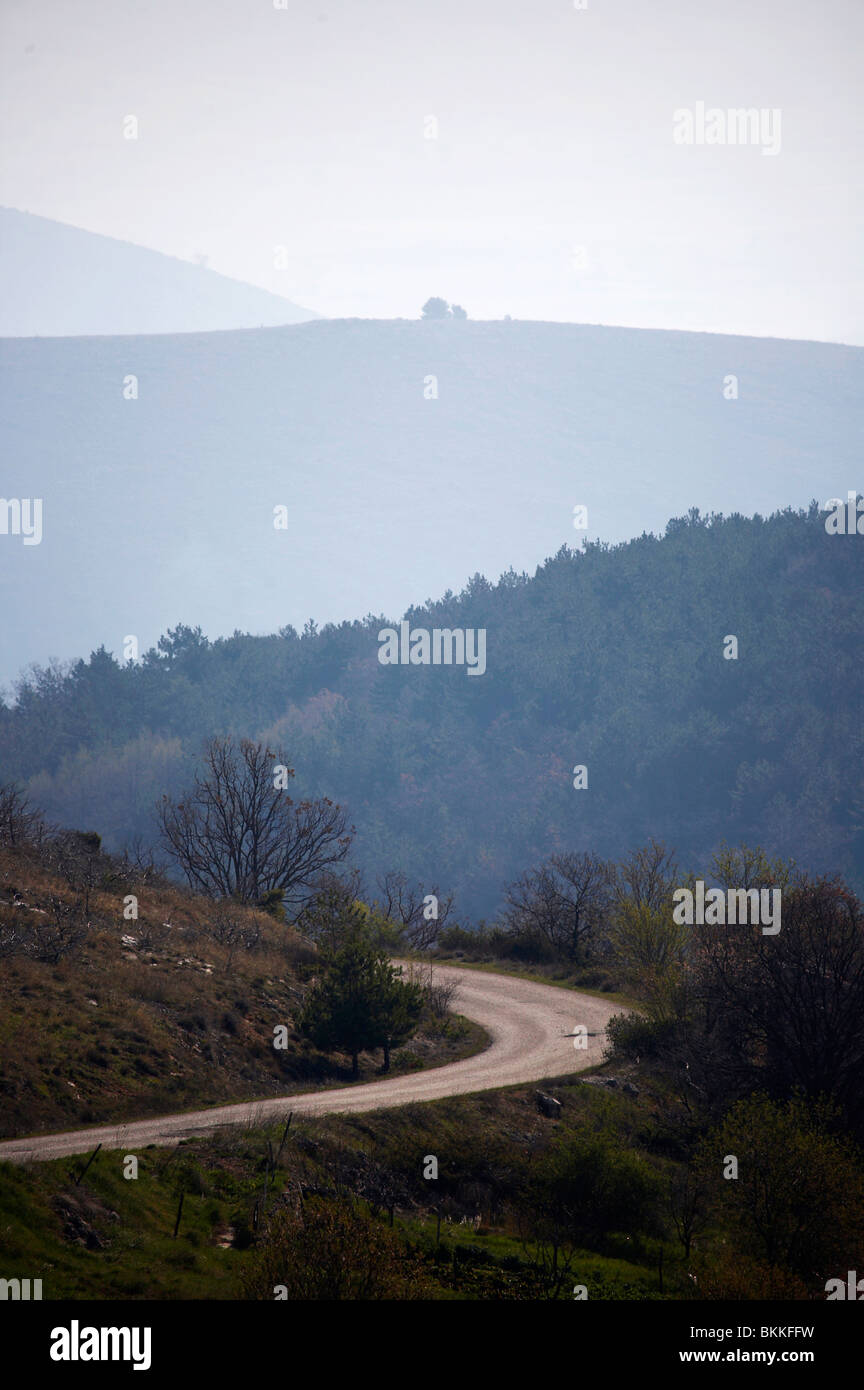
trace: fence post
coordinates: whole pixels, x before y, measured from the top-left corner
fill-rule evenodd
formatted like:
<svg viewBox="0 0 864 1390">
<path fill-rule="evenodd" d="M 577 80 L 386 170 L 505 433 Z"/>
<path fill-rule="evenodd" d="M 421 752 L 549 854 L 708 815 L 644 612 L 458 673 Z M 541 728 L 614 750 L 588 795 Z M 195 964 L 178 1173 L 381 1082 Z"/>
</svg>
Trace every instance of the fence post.
<svg viewBox="0 0 864 1390">
<path fill-rule="evenodd" d="M 173 1238 L 176 1239 L 178 1233 L 185 1194 L 185 1191 L 181 1190 L 176 1218 L 173 1233 Z"/>
<path fill-rule="evenodd" d="M 86 1173 L 103 1145 L 99 1143 L 78 1176 L 75 1180 L 75 1184 L 78 1185 L 83 1177 Z"/>
</svg>

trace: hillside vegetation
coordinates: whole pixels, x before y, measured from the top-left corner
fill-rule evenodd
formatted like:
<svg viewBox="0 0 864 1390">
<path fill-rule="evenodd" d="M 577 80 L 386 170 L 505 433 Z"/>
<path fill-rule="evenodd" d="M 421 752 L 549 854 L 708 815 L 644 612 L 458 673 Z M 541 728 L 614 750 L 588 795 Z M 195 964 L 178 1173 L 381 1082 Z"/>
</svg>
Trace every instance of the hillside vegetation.
<svg viewBox="0 0 864 1390">
<path fill-rule="evenodd" d="M 665 1123 L 666 1091 L 651 1078 L 633 1085 L 626 1072 L 607 1068 L 590 1078 L 561 1078 L 553 1087 L 561 1112 L 555 1119 L 541 1115 L 532 1092 L 521 1087 L 350 1117 L 294 1120 L 290 1127 L 234 1129 L 165 1150 L 150 1147 L 140 1153 L 137 1180 L 124 1180 L 123 1150 L 102 1152 L 79 1184 L 81 1161 L 55 1161 L 23 1169 L 0 1163 L 0 1207 L 6 1276 L 43 1278 L 43 1298 L 324 1300 L 437 1299 L 496 1300 L 825 1299 L 826 1280 L 854 1266 L 864 1224 L 864 1187 L 855 1157 L 841 1140 L 812 1129 L 795 1107 L 755 1102 L 706 1135 L 694 1164 L 688 1164 Z M 759 1182 L 724 1183 L 720 1158 L 729 1142 Z M 438 1158 L 437 1176 L 427 1176 L 429 1156 Z"/>
<path fill-rule="evenodd" d="M 299 1035 L 296 1025 L 313 978 L 321 969 L 320 954 L 292 928 L 257 908 L 187 894 L 147 870 L 104 854 L 93 835 L 65 834 L 36 846 L 0 848 L 0 1136 L 7 1137 L 137 1119 L 233 1101 L 255 1100 L 351 1081 L 350 1059 L 337 1048 L 321 1051 Z M 417 1035 L 393 1052 L 392 1073 L 458 1060 L 487 1044 L 484 1031 L 469 1021 L 425 1011 Z M 380 1071 L 381 1055 L 363 1052 L 358 1076 L 368 1082 Z M 123 918 L 131 894 L 137 901 L 137 920 Z M 274 1027 L 285 1024 L 288 1032 L 274 1048 Z"/>
<path fill-rule="evenodd" d="M 455 894 L 460 913 L 493 914 L 515 875 L 556 850 L 589 851 L 616 858 L 652 837 L 674 846 L 684 863 L 704 862 L 723 840 L 760 845 L 814 872 L 842 873 L 855 889 L 864 883 L 864 672 L 859 649 L 864 620 L 864 542 L 857 536 L 830 535 L 816 505 L 763 518 L 689 516 L 669 522 L 665 535 L 559 553 L 530 577 L 510 572 L 494 585 L 477 575 L 462 592 L 408 611 L 413 627 L 486 628 L 488 669 L 480 678 L 457 666 L 382 666 L 377 659 L 381 617 L 259 637 L 237 635 L 209 643 L 196 628 L 176 627 L 137 663 L 122 667 L 103 649 L 69 667 L 38 668 L 19 685 L 17 703 L 0 708 L 0 761 L 8 776 L 27 782 L 34 801 L 61 823 L 94 826 L 111 846 L 156 839 L 155 802 L 187 786 L 208 735 L 248 734 L 289 750 L 299 795 L 332 796 L 357 827 L 354 856 L 368 872 L 396 869 Z M 728 635 L 738 637 L 738 659 L 723 658 Z M 573 788 L 576 765 L 587 768 L 587 788 Z"/>
</svg>

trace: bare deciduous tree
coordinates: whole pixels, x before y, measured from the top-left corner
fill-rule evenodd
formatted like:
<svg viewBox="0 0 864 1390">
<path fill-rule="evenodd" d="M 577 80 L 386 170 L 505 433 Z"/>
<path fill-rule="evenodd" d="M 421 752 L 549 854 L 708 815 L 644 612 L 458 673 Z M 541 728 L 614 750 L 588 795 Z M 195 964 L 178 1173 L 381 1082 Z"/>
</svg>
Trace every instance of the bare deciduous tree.
<svg viewBox="0 0 864 1390">
<path fill-rule="evenodd" d="M 164 881 L 164 877 L 157 863 L 153 849 L 145 843 L 141 835 L 136 835 L 123 849 L 118 861 L 120 870 L 129 882 L 141 885 L 157 884 Z"/>
<path fill-rule="evenodd" d="M 136 922 L 137 942 L 140 951 L 152 951 L 164 948 L 171 930 L 171 923 L 164 921 L 160 922 L 155 919 L 141 916 Z"/>
<path fill-rule="evenodd" d="M 49 866 L 56 871 L 77 894 L 84 917 L 90 914 L 90 895 L 99 886 L 108 888 L 118 876 L 116 869 L 101 848 L 101 838 L 96 832 L 64 831 L 53 835 L 47 846 L 47 861 Z"/>
<path fill-rule="evenodd" d="M 27 796 L 21 787 L 14 783 L 0 786 L 0 845 L 15 848 L 31 842 L 41 840 L 44 827 L 41 813 L 31 805 Z"/>
<path fill-rule="evenodd" d="M 644 908 L 653 913 L 662 912 L 668 905 L 670 894 L 680 881 L 680 871 L 674 859 L 674 851 L 668 850 L 664 844 L 651 839 L 647 845 L 631 852 L 621 865 L 616 866 L 612 879 L 612 885 L 618 905 L 627 900 L 638 909 Z"/>
<path fill-rule="evenodd" d="M 708 1220 L 709 1202 L 704 1178 L 691 1167 L 675 1172 L 671 1179 L 667 1192 L 668 1209 L 677 1236 L 682 1246 L 685 1259 L 689 1260 L 694 1240 L 704 1228 Z"/>
<path fill-rule="evenodd" d="M 254 921 L 254 915 L 246 909 L 236 907 L 229 902 L 223 902 L 217 904 L 209 924 L 209 931 L 214 940 L 227 950 L 227 970 L 231 969 L 236 951 L 240 949 L 251 951 L 257 948 L 260 943 L 261 935 L 260 925 Z"/>
<path fill-rule="evenodd" d="M 407 968 L 406 979 L 420 986 L 423 991 L 426 1008 L 435 1020 L 443 1020 L 448 1016 L 458 992 L 458 986 L 456 982 L 434 974 L 431 964 L 427 966 L 418 964 Z"/>
<path fill-rule="evenodd" d="M 538 867 L 523 874 L 508 890 L 508 920 L 512 928 L 535 934 L 545 940 L 558 954 L 573 962 L 583 955 L 589 938 L 605 917 L 609 904 L 609 870 L 604 861 L 594 854 L 565 853 L 553 855 Z"/>
<path fill-rule="evenodd" d="M 343 809 L 326 798 L 294 803 L 282 784 L 293 775 L 284 755 L 253 741 L 213 738 L 205 750 L 205 776 L 196 776 L 194 785 L 178 803 L 164 796 L 158 810 L 162 838 L 170 855 L 179 863 L 191 887 L 210 896 L 232 898 L 241 902 L 258 903 L 277 891 L 287 899 L 303 897 L 303 891 L 320 872 L 345 858 L 352 838 Z"/>
<path fill-rule="evenodd" d="M 38 961 L 57 965 L 60 959 L 76 948 L 85 938 L 90 928 L 90 923 L 82 918 L 78 905 L 70 905 L 52 894 L 50 911 L 36 916 L 24 939 L 23 953 Z"/>
<path fill-rule="evenodd" d="M 391 870 L 376 880 L 378 890 L 381 896 L 375 905 L 388 919 L 403 929 L 406 942 L 411 949 L 420 951 L 429 949 L 445 926 L 454 906 L 452 894 L 442 899 L 436 886 L 427 891 L 421 884 L 412 884 L 406 875 L 399 871 Z M 437 916 L 430 915 L 433 905 L 426 902 L 429 897 L 434 897 Z"/>
</svg>

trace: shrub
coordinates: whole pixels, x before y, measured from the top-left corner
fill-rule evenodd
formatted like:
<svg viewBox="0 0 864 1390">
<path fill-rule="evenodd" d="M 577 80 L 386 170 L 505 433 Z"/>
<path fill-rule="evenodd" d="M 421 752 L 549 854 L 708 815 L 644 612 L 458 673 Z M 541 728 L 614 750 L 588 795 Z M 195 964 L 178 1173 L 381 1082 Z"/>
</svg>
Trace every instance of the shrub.
<svg viewBox="0 0 864 1390">
<path fill-rule="evenodd" d="M 420 1298 L 428 1291 L 424 1268 L 417 1257 L 407 1252 L 396 1234 L 346 1200 L 311 1197 L 282 1203 L 269 1220 L 243 1284 L 245 1298 L 273 1300 L 275 1287 L 283 1285 L 289 1300 L 368 1300 Z"/>
<path fill-rule="evenodd" d="M 848 1141 L 829 1132 L 837 1116 L 824 1106 L 814 1106 L 801 1099 L 780 1104 L 758 1094 L 736 1104 L 701 1147 L 698 1167 L 716 1194 L 716 1206 L 736 1251 L 767 1267 L 780 1267 L 819 1287 L 839 1272 L 854 1268 L 864 1242 L 864 1189 L 859 1156 Z M 734 1182 L 720 1179 L 727 1154 L 736 1156 L 740 1173 Z"/>
<path fill-rule="evenodd" d="M 607 1056 L 636 1061 L 646 1057 L 653 1058 L 660 1056 L 669 1048 L 675 1037 L 676 1025 L 671 1021 L 657 1021 L 637 1015 L 620 1013 L 613 1016 L 607 1026 Z"/>
</svg>

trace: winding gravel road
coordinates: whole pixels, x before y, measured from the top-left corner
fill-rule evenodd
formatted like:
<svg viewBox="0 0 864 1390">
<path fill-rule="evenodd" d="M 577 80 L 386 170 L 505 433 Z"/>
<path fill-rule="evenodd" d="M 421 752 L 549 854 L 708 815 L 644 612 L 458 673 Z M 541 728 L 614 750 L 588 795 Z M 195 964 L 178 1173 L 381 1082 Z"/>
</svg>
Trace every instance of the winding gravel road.
<svg viewBox="0 0 864 1390">
<path fill-rule="evenodd" d="M 35 1160 L 49 1160 L 94 1149 L 96 1145 L 133 1152 L 149 1144 L 168 1145 L 230 1125 L 274 1123 L 292 1111 L 297 1115 L 362 1112 L 534 1081 L 580 1071 L 601 1061 L 607 1020 L 622 1007 L 583 993 L 526 981 L 517 977 L 436 965 L 434 978 L 457 983 L 452 1009 L 483 1026 L 492 1039 L 490 1047 L 470 1058 L 429 1070 L 364 1084 L 260 1101 L 245 1102 L 118 1125 L 102 1125 L 81 1130 L 0 1142 L 0 1160 L 23 1163 Z M 575 1050 L 573 1034 L 578 1025 L 588 1029 L 588 1047 Z"/>
</svg>

